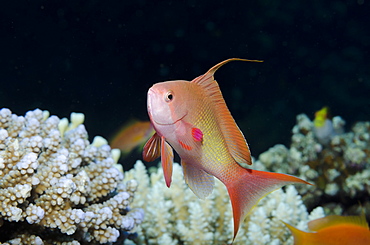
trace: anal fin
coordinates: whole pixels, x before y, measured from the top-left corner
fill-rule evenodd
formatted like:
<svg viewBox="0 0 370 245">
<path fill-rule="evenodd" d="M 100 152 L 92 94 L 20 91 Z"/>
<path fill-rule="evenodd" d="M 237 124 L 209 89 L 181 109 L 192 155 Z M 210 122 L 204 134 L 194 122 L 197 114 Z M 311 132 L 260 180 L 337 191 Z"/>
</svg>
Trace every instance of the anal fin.
<svg viewBox="0 0 370 245">
<path fill-rule="evenodd" d="M 214 186 L 214 177 L 201 169 L 195 167 L 183 161 L 181 161 L 182 169 L 183 167 L 184 177 L 186 182 L 195 195 L 201 199 L 205 199 L 207 196 L 211 194 Z"/>
</svg>

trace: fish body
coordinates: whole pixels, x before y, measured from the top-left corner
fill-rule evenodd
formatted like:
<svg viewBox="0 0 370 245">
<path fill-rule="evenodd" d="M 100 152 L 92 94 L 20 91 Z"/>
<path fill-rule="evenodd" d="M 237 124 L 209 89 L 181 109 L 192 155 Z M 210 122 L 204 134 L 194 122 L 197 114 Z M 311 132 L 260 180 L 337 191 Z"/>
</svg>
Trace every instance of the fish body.
<svg viewBox="0 0 370 245">
<path fill-rule="evenodd" d="M 298 229 L 286 223 L 285 224 L 290 230 L 294 237 L 294 244 L 298 245 L 369 245 L 370 243 L 370 231 L 364 215 L 358 216 L 345 216 L 331 215 L 326 217 L 311 221 L 308 224 L 309 229 L 314 232 L 305 232 Z"/>
<path fill-rule="evenodd" d="M 227 188 L 232 203 L 234 223 L 234 240 L 238 231 L 241 220 L 264 195 L 286 184 L 293 183 L 308 183 L 300 179 L 289 175 L 252 170 L 241 166 L 251 165 L 251 160 L 249 148 L 245 139 L 230 113 L 223 98 L 219 87 L 213 76 L 216 70 L 224 64 L 234 60 L 252 61 L 235 58 L 224 61 L 214 66 L 206 73 L 189 82 L 184 80 L 170 81 L 155 84 L 149 89 L 147 105 L 149 117 L 156 132 L 144 147 L 143 156 L 144 160 L 152 161 L 161 155 L 162 164 L 166 185 L 170 188 L 172 172 L 173 153 L 172 148 L 179 154 L 186 182 L 193 192 L 200 198 L 205 198 L 212 192 L 214 184 L 214 177 L 218 178 Z"/>
</svg>

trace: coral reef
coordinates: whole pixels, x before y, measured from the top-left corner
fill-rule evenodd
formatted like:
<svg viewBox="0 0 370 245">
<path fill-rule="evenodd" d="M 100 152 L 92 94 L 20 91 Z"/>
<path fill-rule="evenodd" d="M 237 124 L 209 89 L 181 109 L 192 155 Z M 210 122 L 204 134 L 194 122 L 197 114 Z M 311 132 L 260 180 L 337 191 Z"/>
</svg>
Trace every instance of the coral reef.
<svg viewBox="0 0 370 245">
<path fill-rule="evenodd" d="M 314 207 L 320 204 L 325 207 L 328 214 L 359 214 L 359 202 L 366 209 L 365 213 L 370 214 L 370 202 L 368 198 L 370 193 L 370 122 L 357 122 L 352 128 L 350 132 L 334 134 L 326 144 L 321 144 L 315 134 L 313 123 L 305 114 L 297 115 L 297 123 L 293 128 L 293 132 L 291 145 L 289 149 L 282 145 L 276 145 L 260 155 L 258 160 L 253 165 L 259 169 L 294 174 L 314 184 L 316 188 L 310 188 L 306 186 L 296 186 L 302 196 L 305 203 L 309 209 Z M 339 129 L 343 127 L 344 121 L 339 116 L 333 118 L 333 126 L 337 133 L 341 131 Z"/>
<path fill-rule="evenodd" d="M 115 167 L 117 158 L 112 152 L 106 141 L 96 138 L 92 144 L 88 141 L 87 132 L 83 124 L 84 116 L 78 113 L 71 115 L 71 123 L 66 119 L 60 119 L 56 116 L 50 116 L 47 111 L 36 110 L 27 112 L 25 116 L 17 116 L 8 109 L 0 109 L 0 116 L 0 244 L 87 244 L 111 243 L 124 239 L 133 234 L 134 230 L 143 219 L 143 209 L 131 209 L 130 205 L 138 185 L 134 179 L 123 183 L 123 173 Z"/>
<path fill-rule="evenodd" d="M 334 132 L 324 144 L 315 134 L 313 123 L 305 114 L 297 115 L 297 124 L 293 128 L 292 142 L 289 148 L 283 145 L 276 145 L 260 155 L 251 167 L 255 169 L 293 174 L 312 183 L 316 186 L 299 185 L 286 187 L 273 192 L 260 201 L 244 221 L 234 244 L 293 244 L 293 238 L 281 220 L 307 232 L 307 222 L 322 217 L 326 214 L 359 214 L 360 203 L 369 215 L 370 203 L 368 198 L 370 191 L 370 122 L 359 122 L 354 125 L 350 132 L 341 132 L 345 123 L 339 116 L 332 119 Z M 192 193 L 183 180 L 183 176 L 180 164 L 174 164 L 173 173 L 173 182 L 170 188 L 166 188 L 161 168 L 155 169 L 150 175 L 141 161 L 137 161 L 134 168 L 126 173 L 125 179 L 139 179 L 138 191 L 134 198 L 133 205 L 143 208 L 146 214 L 146 218 L 138 230 L 139 237 L 134 241 L 139 244 L 226 244 L 231 242 L 231 235 L 233 230 L 231 208 L 225 187 L 217 180 L 212 194 L 205 200 L 200 200 Z M 313 210 L 310 214 L 306 210 Z"/>
<path fill-rule="evenodd" d="M 204 200 L 197 198 L 186 185 L 180 165 L 175 163 L 173 167 L 173 180 L 171 188 L 167 188 L 164 181 L 163 170 L 159 168 L 149 175 L 145 167 L 141 161 L 137 161 L 133 169 L 125 173 L 125 179 L 139 179 L 139 186 L 132 205 L 145 209 L 146 218 L 138 229 L 139 236 L 136 241 L 139 244 L 162 244 L 166 245 L 175 244 L 227 244 L 231 242 L 233 232 L 232 211 L 226 188 L 220 181 L 216 180 L 215 187 L 210 197 Z M 292 244 L 292 238 L 289 231 L 281 221 L 282 220 L 305 230 L 307 229 L 307 221 L 325 216 L 322 208 L 317 208 L 309 215 L 303 203 L 294 186 L 290 185 L 285 190 L 281 189 L 275 191 L 263 198 L 244 221 L 234 244 Z"/>
</svg>

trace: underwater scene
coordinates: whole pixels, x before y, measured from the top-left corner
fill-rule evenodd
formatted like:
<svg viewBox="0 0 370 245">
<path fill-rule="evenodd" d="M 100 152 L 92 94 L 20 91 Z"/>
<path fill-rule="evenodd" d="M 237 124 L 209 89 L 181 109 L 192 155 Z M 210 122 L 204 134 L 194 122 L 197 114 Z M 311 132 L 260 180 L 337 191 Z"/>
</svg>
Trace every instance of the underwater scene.
<svg viewBox="0 0 370 245">
<path fill-rule="evenodd" d="M 350 1 L 195 1 L 191 0 L 177 1 L 53 1 L 7 1 L 0 9 L 1 46 L 0 91 L 0 244 L 212 244 L 288 245 L 293 244 L 370 244 L 370 56 L 369 2 L 364 0 Z"/>
</svg>

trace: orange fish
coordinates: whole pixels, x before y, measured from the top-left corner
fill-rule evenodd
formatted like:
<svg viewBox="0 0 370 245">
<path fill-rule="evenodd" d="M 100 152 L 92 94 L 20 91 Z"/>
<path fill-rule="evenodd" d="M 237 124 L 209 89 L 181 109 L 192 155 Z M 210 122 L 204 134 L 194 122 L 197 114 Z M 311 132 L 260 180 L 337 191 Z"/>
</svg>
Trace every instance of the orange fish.
<svg viewBox="0 0 370 245">
<path fill-rule="evenodd" d="M 154 130 L 149 121 L 141 121 L 135 120 L 123 126 L 120 130 L 113 138 L 111 142 L 111 148 L 117 148 L 121 150 L 123 154 L 127 154 L 131 152 L 135 148 L 140 145 L 144 144 L 153 134 Z"/>
<path fill-rule="evenodd" d="M 272 191 L 284 185 L 292 183 L 308 183 L 298 178 L 289 175 L 259 171 L 245 168 L 240 165 L 251 164 L 250 152 L 244 136 L 236 124 L 226 105 L 218 85 L 213 76 L 216 70 L 228 62 L 235 60 L 258 62 L 262 61 L 233 58 L 224 61 L 216 65 L 203 75 L 196 78 L 190 82 L 182 80 L 170 81 L 154 84 L 148 91 L 147 105 L 149 117 L 156 132 L 148 141 L 144 147 L 143 154 L 144 161 L 152 161 L 161 156 L 161 160 L 166 184 L 170 188 L 172 174 L 173 154 L 172 146 L 180 156 L 185 180 L 189 187 L 199 198 L 204 199 L 212 192 L 214 185 L 214 177 L 218 178 L 227 188 L 231 201 L 233 211 L 234 225 L 233 241 L 237 234 L 241 221 L 244 217 L 260 199 Z"/>
<path fill-rule="evenodd" d="M 360 216 L 344 216 L 332 215 L 311 221 L 308 224 L 309 229 L 314 232 L 305 232 L 298 229 L 284 222 L 285 225 L 289 228 L 292 233 L 294 237 L 294 245 L 351 245 L 349 244 L 357 245 L 370 245 L 370 234 L 369 227 L 366 221 L 365 215 L 364 214 Z"/>
</svg>

